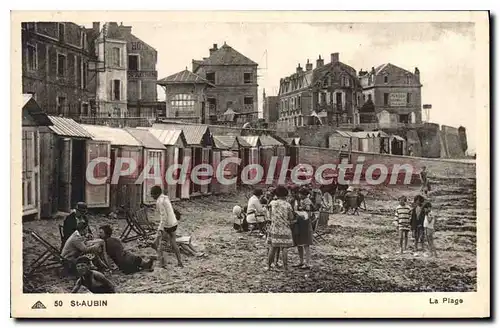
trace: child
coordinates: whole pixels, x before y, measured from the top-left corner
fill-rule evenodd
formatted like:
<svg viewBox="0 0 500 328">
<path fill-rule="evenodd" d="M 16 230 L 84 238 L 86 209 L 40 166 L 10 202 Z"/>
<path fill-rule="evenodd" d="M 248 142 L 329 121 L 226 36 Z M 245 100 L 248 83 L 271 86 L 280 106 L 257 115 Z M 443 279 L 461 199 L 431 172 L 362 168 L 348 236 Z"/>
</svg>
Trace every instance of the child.
<svg viewBox="0 0 500 328">
<path fill-rule="evenodd" d="M 432 206 L 430 202 L 426 202 L 423 207 L 423 210 L 425 214 L 424 224 L 423 224 L 425 231 L 425 235 L 431 254 L 431 256 L 437 257 L 437 253 L 434 244 L 434 231 L 435 218 L 430 214 Z"/>
<path fill-rule="evenodd" d="M 101 272 L 95 271 L 90 269 L 91 260 L 86 256 L 82 256 L 77 259 L 76 264 L 76 268 L 79 278 L 76 283 L 71 293 L 76 293 L 80 289 L 82 285 L 88 289 L 92 293 L 96 294 L 100 294 L 115 293 L 115 289 L 111 281 L 106 278 Z"/>
<path fill-rule="evenodd" d="M 428 178 L 428 174 L 427 171 L 426 166 L 423 166 L 421 171 L 420 176 L 422 182 L 421 191 L 424 195 L 426 198 L 430 189 Z"/>
<path fill-rule="evenodd" d="M 238 232 L 242 232 L 246 230 L 244 230 L 245 216 L 243 210 L 240 205 L 237 205 L 233 207 L 233 213 L 234 217 L 233 224 L 233 228 Z"/>
<path fill-rule="evenodd" d="M 410 230 L 410 223 L 411 207 L 407 203 L 407 197 L 403 196 L 399 198 L 399 204 L 396 209 L 395 215 L 395 219 L 397 222 L 400 235 L 400 251 L 401 255 L 407 248 L 408 242 L 408 234 Z"/>
<path fill-rule="evenodd" d="M 425 233 L 423 225 L 425 216 L 425 214 L 423 210 L 423 206 L 426 200 L 421 195 L 417 195 L 414 199 L 414 207 L 411 212 L 411 216 L 410 223 L 413 233 L 415 244 L 415 252 L 419 251 L 418 250 L 418 243 L 422 243 L 422 251 L 424 247 L 424 237 Z"/>
</svg>

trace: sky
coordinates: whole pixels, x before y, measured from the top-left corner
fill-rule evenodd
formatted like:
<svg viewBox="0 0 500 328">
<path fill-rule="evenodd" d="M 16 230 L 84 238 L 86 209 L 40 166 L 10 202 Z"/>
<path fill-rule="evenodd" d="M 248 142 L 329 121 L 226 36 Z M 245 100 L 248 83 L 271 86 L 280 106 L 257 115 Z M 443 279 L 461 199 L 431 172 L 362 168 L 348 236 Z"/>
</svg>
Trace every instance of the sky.
<svg viewBox="0 0 500 328">
<path fill-rule="evenodd" d="M 422 85 L 422 104 L 432 104 L 428 121 L 456 127 L 462 126 L 466 127 L 469 147 L 469 152 L 474 152 L 476 127 L 475 114 L 474 63 L 475 49 L 474 23 L 266 23 L 235 23 L 123 22 L 123 24 L 132 26 L 132 33 L 158 50 L 157 70 L 159 79 L 187 68 L 192 70 L 191 59 L 201 59 L 209 56 L 209 50 L 215 42 L 221 47 L 224 42 L 259 64 L 258 78 L 259 88 L 259 109 L 262 103 L 262 90 L 265 89 L 267 95 L 277 95 L 280 79 L 293 73 L 299 62 L 303 68 L 308 58 L 314 66 L 319 55 L 329 63 L 331 53 L 338 52 L 340 61 L 353 67 L 358 71 L 362 69 L 367 70 L 385 63 L 390 63 L 413 72 L 415 67 L 419 67 Z M 165 99 L 160 88 L 158 92 L 159 99 Z"/>
</svg>

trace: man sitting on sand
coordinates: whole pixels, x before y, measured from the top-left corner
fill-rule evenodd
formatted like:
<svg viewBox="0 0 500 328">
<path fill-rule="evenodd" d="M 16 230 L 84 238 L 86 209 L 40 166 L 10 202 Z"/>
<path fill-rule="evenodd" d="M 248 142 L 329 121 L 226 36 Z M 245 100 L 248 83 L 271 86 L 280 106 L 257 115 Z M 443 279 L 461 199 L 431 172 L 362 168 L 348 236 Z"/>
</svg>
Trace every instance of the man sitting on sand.
<svg viewBox="0 0 500 328">
<path fill-rule="evenodd" d="M 100 239 L 94 240 L 87 240 L 84 235 L 88 226 L 85 222 L 81 221 L 77 223 L 77 231 L 76 229 L 67 240 L 60 255 L 69 261 L 68 273 L 75 273 L 76 265 L 76 260 L 81 256 L 87 254 L 93 254 L 95 264 L 102 269 L 109 269 L 109 265 L 105 261 L 106 261 L 104 256 L 104 261 L 100 259 L 99 255 L 104 255 L 105 249 L 105 245 L 104 241 Z"/>
<path fill-rule="evenodd" d="M 115 293 L 115 288 L 112 282 L 105 277 L 101 272 L 95 271 L 90 269 L 91 263 L 90 259 L 85 256 L 81 256 L 76 261 L 76 268 L 79 278 L 71 292 L 72 293 L 77 293 L 82 285 L 88 289 L 91 293 L 98 294 L 106 294 Z"/>
<path fill-rule="evenodd" d="M 71 213 L 66 217 L 64 221 L 63 226 L 62 247 L 66 243 L 67 239 L 72 235 L 75 230 L 77 230 L 77 222 L 83 222 L 87 227 L 86 232 L 85 230 L 84 235 L 91 234 L 88 219 L 86 215 L 87 213 L 87 204 L 84 202 L 78 202 L 75 209 L 71 211 Z"/>
<path fill-rule="evenodd" d="M 100 226 L 99 237 L 104 240 L 106 252 L 113 261 L 118 267 L 121 271 L 127 274 L 138 272 L 144 270 L 152 272 L 154 270 L 153 267 L 154 260 L 152 258 L 148 261 L 143 260 L 141 257 L 132 254 L 125 250 L 120 240 L 112 236 L 112 228 L 108 225 Z"/>
</svg>

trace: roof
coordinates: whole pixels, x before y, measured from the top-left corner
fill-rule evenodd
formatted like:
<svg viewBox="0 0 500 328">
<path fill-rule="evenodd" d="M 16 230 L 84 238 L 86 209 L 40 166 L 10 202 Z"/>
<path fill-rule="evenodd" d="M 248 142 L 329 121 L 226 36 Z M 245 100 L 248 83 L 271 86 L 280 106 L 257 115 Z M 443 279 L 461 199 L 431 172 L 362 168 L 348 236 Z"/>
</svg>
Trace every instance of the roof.
<svg viewBox="0 0 500 328">
<path fill-rule="evenodd" d="M 208 126 L 204 125 L 193 125 L 171 124 L 161 124 L 155 123 L 157 124 L 153 124 L 153 128 L 161 129 L 174 130 L 181 130 L 185 137 L 186 141 L 188 145 L 198 145 L 202 143 L 204 135 L 209 131 Z"/>
<path fill-rule="evenodd" d="M 259 145 L 259 136 L 239 136 L 238 139 L 240 141 L 242 140 L 248 144 L 249 145 L 245 147 L 258 147 Z M 241 146 L 241 141 L 240 144 Z"/>
<path fill-rule="evenodd" d="M 236 147 L 238 147 L 237 138 L 236 136 L 226 135 L 220 135 L 218 136 L 213 136 L 215 147 L 219 149 L 233 149 L 236 142 Z"/>
<path fill-rule="evenodd" d="M 359 131 L 355 132 L 347 131 L 335 130 L 335 133 L 337 133 L 344 137 L 348 137 L 365 138 L 369 138 L 380 137 L 385 138 L 389 137 L 389 135 L 383 131 Z"/>
<path fill-rule="evenodd" d="M 53 124 L 48 117 L 43 111 L 31 94 L 23 94 L 22 115 L 22 126 L 50 126 Z"/>
<path fill-rule="evenodd" d="M 157 84 L 161 85 L 184 84 L 206 84 L 210 86 L 214 86 L 215 85 L 198 75 L 186 69 L 180 72 L 179 72 L 157 81 Z"/>
<path fill-rule="evenodd" d="M 137 140 L 129 133 L 123 129 L 104 126 L 90 125 L 86 125 L 82 124 L 81 126 L 91 134 L 93 140 L 108 141 L 113 145 L 120 146 L 125 146 L 142 147 L 142 144 Z"/>
<path fill-rule="evenodd" d="M 388 67 L 391 66 L 396 68 L 407 72 L 408 73 L 413 74 L 413 73 L 407 70 L 390 63 L 386 63 L 381 65 L 380 65 L 375 68 L 375 75 L 379 75 L 382 72 Z"/>
<path fill-rule="evenodd" d="M 282 146 L 282 143 L 270 136 L 266 135 L 262 135 L 258 137 L 260 138 L 261 146 Z"/>
<path fill-rule="evenodd" d="M 129 133 L 146 148 L 153 149 L 165 149 L 165 148 L 164 144 L 159 141 L 156 137 L 147 130 L 143 129 L 126 128 L 125 130 Z"/>
<path fill-rule="evenodd" d="M 202 66 L 207 65 L 218 66 L 243 65 L 250 66 L 254 66 L 258 65 L 258 64 L 242 54 L 237 51 L 225 43 L 222 47 L 215 51 L 207 58 L 203 60 L 200 64 Z"/>
<path fill-rule="evenodd" d="M 395 138 L 397 140 L 401 141 L 405 141 L 405 139 L 398 135 L 391 135 L 391 137 Z"/>
<path fill-rule="evenodd" d="M 187 144 L 183 133 L 182 130 L 172 130 L 152 128 L 137 128 L 143 130 L 148 130 L 158 141 L 164 145 L 171 146 L 175 146 L 178 142 L 180 138 L 181 140 L 184 145 Z"/>
<path fill-rule="evenodd" d="M 83 127 L 78 123 L 72 119 L 68 118 L 53 116 L 48 116 L 53 125 L 49 127 L 54 133 L 60 136 L 68 137 L 83 138 L 91 139 L 92 135 Z"/>
</svg>

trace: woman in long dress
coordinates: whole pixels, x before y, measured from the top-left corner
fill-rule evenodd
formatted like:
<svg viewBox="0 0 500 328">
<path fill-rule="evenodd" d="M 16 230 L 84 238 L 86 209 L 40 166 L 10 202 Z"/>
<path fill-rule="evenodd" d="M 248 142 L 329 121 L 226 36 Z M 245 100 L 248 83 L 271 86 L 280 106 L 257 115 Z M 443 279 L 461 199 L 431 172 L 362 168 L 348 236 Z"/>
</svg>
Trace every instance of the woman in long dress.
<svg viewBox="0 0 500 328">
<path fill-rule="evenodd" d="M 306 189 L 300 189 L 298 194 L 299 196 L 299 200 L 296 204 L 295 209 L 296 217 L 297 221 L 296 221 L 293 233 L 294 245 L 297 246 L 300 261 L 298 265 L 293 265 L 293 267 L 298 267 L 302 269 L 310 269 L 310 245 L 312 245 L 313 239 L 312 226 L 310 217 L 313 213 L 313 204 L 309 196 L 309 191 Z M 305 262 L 304 259 L 304 252 L 305 254 Z"/>
<path fill-rule="evenodd" d="M 286 272 L 288 269 L 287 248 L 293 247 L 293 241 L 292 232 L 290 227 L 294 220 L 294 216 L 292 207 L 287 201 L 288 191 L 284 186 L 280 186 L 275 190 L 276 200 L 271 201 L 270 206 L 271 227 L 270 229 L 269 238 L 271 245 L 271 251 L 269 252 L 268 263 L 268 270 L 270 270 L 275 257 L 276 252 L 281 249 L 283 267 Z"/>
</svg>

